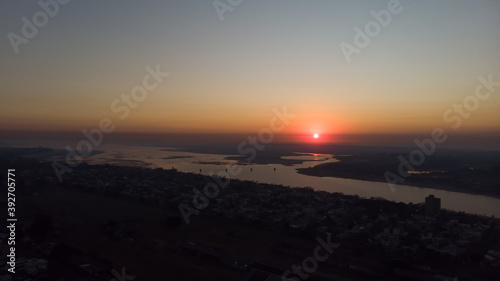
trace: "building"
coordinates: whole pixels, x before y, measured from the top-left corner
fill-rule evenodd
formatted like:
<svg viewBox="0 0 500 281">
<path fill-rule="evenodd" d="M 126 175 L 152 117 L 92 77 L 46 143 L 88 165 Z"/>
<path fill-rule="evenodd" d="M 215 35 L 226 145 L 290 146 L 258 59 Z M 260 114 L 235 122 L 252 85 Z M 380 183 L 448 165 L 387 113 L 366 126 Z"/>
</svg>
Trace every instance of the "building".
<svg viewBox="0 0 500 281">
<path fill-rule="evenodd" d="M 439 213 L 441 209 L 441 199 L 439 198 L 434 197 L 434 195 L 429 195 L 429 196 L 425 198 L 425 214 L 428 216 L 433 216 L 439 214 Z"/>
</svg>

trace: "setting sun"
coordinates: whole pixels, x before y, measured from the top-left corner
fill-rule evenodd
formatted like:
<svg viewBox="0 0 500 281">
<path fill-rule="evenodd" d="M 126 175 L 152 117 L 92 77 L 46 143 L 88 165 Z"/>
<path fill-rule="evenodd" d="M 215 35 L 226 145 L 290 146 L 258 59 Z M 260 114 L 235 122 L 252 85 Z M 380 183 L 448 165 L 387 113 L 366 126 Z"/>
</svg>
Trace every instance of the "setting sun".
<svg viewBox="0 0 500 281">
<path fill-rule="evenodd" d="M 319 139 L 319 135 L 317 133 L 312 136 L 317 139 L 318 137 Z"/>
</svg>

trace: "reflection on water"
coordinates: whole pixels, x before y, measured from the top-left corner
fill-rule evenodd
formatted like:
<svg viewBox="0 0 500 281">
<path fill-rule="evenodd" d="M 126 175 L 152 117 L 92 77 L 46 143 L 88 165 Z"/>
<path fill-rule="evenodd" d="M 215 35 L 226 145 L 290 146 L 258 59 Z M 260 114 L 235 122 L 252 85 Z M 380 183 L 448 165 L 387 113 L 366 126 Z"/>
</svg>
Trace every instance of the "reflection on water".
<svg viewBox="0 0 500 281">
<path fill-rule="evenodd" d="M 317 190 L 336 192 L 364 197 L 379 197 L 400 202 L 411 203 L 419 203 L 424 202 L 425 197 L 431 194 L 441 198 L 443 208 L 454 210 L 500 217 L 500 199 L 479 195 L 475 195 L 432 189 L 398 185 L 393 193 L 388 185 L 383 183 L 338 178 L 309 176 L 296 173 L 296 169 L 315 166 L 323 163 L 339 161 L 326 154 L 319 154 L 302 153 L 283 157 L 283 159 L 304 160 L 301 164 L 286 166 L 279 164 L 257 165 L 241 165 L 241 173 L 232 178 L 297 187 L 309 186 Z M 109 145 L 99 145 L 99 149 L 105 152 L 86 158 L 87 162 L 97 164 L 106 163 L 110 164 L 139 165 L 151 167 L 161 167 L 167 169 L 174 168 L 184 172 L 200 173 L 207 175 L 224 171 L 229 163 L 237 163 L 237 161 L 225 159 L 228 155 L 189 153 L 176 150 L 167 150 L 163 148 L 143 146 Z"/>
<path fill-rule="evenodd" d="M 319 190 L 355 195 L 368 198 L 373 197 L 379 197 L 399 202 L 412 203 L 423 203 L 427 195 L 432 194 L 442 199 L 442 207 L 453 210 L 488 215 L 500 216 L 500 199 L 480 195 L 476 195 L 424 188 L 398 185 L 393 193 L 388 185 L 384 183 L 337 178 L 308 176 L 296 173 L 296 169 L 310 167 L 329 162 L 336 162 L 332 155 L 325 154 L 298 153 L 295 155 L 283 156 L 282 159 L 299 160 L 305 160 L 300 164 L 288 166 L 278 164 L 256 165 L 242 165 L 240 173 L 232 178 L 297 187 L 309 186 Z M 103 146 L 105 153 L 92 157 L 88 162 L 95 163 L 104 163 L 100 158 L 115 158 L 114 154 L 122 154 L 123 159 L 144 161 L 150 163 L 152 167 L 174 168 L 184 172 L 200 173 L 209 175 L 227 170 L 225 166 L 238 161 L 224 159 L 231 155 L 204 154 L 176 151 L 166 151 L 153 147 L 112 146 L 108 148 Z"/>
<path fill-rule="evenodd" d="M 315 161 L 324 161 L 320 163 L 333 162 L 337 162 L 337 160 L 332 158 L 334 156 L 330 154 L 322 154 L 306 153 L 302 153 L 296 152 L 294 153 L 298 155 L 286 156 L 282 156 L 281 159 L 292 160 Z"/>
</svg>

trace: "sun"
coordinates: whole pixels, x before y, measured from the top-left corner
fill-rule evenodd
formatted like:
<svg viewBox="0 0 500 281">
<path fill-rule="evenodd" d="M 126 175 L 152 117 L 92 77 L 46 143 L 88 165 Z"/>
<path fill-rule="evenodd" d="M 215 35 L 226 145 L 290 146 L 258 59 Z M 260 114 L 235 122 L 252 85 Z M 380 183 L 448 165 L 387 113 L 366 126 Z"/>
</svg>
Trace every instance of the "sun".
<svg viewBox="0 0 500 281">
<path fill-rule="evenodd" d="M 319 138 L 319 136 L 316 132 L 313 136 L 315 139 Z"/>
</svg>

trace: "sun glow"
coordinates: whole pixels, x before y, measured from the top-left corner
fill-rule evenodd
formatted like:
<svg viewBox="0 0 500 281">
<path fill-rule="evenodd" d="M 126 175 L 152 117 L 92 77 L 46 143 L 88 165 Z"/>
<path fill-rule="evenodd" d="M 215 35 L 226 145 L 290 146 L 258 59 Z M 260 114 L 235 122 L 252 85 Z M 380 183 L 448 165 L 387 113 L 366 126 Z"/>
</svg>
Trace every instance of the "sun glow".
<svg viewBox="0 0 500 281">
<path fill-rule="evenodd" d="M 313 136 L 315 139 L 319 138 L 319 136 L 316 132 Z"/>
</svg>

